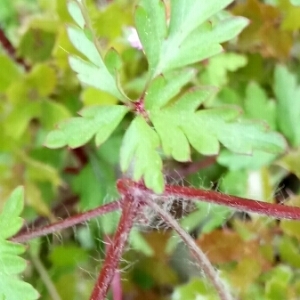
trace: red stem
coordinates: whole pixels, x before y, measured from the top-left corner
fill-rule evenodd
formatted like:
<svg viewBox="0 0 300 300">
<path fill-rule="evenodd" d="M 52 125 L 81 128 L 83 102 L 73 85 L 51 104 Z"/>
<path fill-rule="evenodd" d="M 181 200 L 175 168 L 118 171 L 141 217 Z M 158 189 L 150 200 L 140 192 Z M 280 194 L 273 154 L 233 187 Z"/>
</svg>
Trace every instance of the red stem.
<svg viewBox="0 0 300 300">
<path fill-rule="evenodd" d="M 117 270 L 118 266 L 120 260 L 130 233 L 136 215 L 138 211 L 139 199 L 138 197 L 134 197 L 127 192 L 124 194 L 124 198 L 122 202 L 122 213 L 117 230 L 113 239 L 112 243 L 110 244 L 106 254 L 105 260 L 95 286 L 94 287 L 90 300 L 104 300 L 106 296 L 109 287 Z"/>
<path fill-rule="evenodd" d="M 119 270 L 116 270 L 113 278 L 111 284 L 112 296 L 113 300 L 122 300 L 122 293 L 121 278 Z M 112 237 L 106 236 L 105 239 L 105 244 L 108 245 L 110 244 L 111 238 Z M 107 248 L 109 247 L 106 247 L 106 251 L 107 253 Z"/>
<path fill-rule="evenodd" d="M 197 189 L 190 187 L 184 187 L 167 185 L 161 197 L 173 197 L 201 201 L 231 207 L 237 210 L 265 215 L 279 219 L 287 219 L 300 220 L 300 208 L 298 207 L 288 206 L 268 203 L 256 200 L 248 199 L 224 194 L 214 191 Z M 149 195 L 154 195 L 152 191 L 146 188 L 143 184 L 134 182 L 129 179 L 120 179 L 117 184 L 119 191 L 122 192 L 134 189 L 141 191 Z"/>
<path fill-rule="evenodd" d="M 19 233 L 9 240 L 16 242 L 22 243 L 37 237 L 44 236 L 51 233 L 67 228 L 71 227 L 77 224 L 82 223 L 92 218 L 114 211 L 121 207 L 121 201 L 115 201 L 94 209 L 75 215 L 64 220 L 58 222 L 32 231 Z"/>
</svg>

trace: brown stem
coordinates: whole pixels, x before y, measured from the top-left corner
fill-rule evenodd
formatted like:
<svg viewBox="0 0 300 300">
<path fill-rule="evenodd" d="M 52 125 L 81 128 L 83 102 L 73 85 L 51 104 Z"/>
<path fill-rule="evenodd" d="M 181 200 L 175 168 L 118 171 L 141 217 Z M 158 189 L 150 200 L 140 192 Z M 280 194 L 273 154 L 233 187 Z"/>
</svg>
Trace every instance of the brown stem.
<svg viewBox="0 0 300 300">
<path fill-rule="evenodd" d="M 7 53 L 14 61 L 20 65 L 22 65 L 27 72 L 28 70 L 29 72 L 30 68 L 22 58 L 18 57 L 17 56 L 16 51 L 14 47 L 6 36 L 6 35 L 3 29 L 0 26 L 0 43 Z"/>
<path fill-rule="evenodd" d="M 181 227 L 178 222 L 174 219 L 172 215 L 165 211 L 157 204 L 153 200 L 149 198 L 145 197 L 143 201 L 150 207 L 160 215 L 160 217 L 174 229 L 185 243 L 192 254 L 194 256 L 199 268 L 203 269 L 205 274 L 213 285 L 218 293 L 221 300 L 232 300 L 233 298 L 223 282 L 222 281 L 218 273 L 210 262 L 206 255 L 204 253 L 198 246 L 189 234 L 183 229 Z"/>
<path fill-rule="evenodd" d="M 157 195 L 157 197 L 177 198 L 201 201 L 230 207 L 240 211 L 255 213 L 272 217 L 279 219 L 287 219 L 300 220 L 300 208 L 298 207 L 288 206 L 268 203 L 256 200 L 248 199 L 224 194 L 214 191 L 197 189 L 190 187 L 173 186 L 167 185 L 164 192 L 160 195 Z M 117 185 L 120 192 L 134 189 L 145 195 L 153 196 L 154 194 L 151 190 L 147 189 L 143 184 L 134 182 L 129 179 L 119 179 Z"/>
<path fill-rule="evenodd" d="M 118 266 L 120 260 L 129 236 L 130 231 L 133 225 L 134 220 L 137 214 L 139 202 L 139 197 L 134 197 L 126 192 L 122 201 L 122 213 L 117 230 L 113 239 L 112 243 L 110 244 L 106 254 L 105 260 L 95 286 L 94 287 L 90 300 L 104 300 L 106 296 L 109 287 L 117 270 Z"/>
<path fill-rule="evenodd" d="M 31 239 L 46 235 L 63 229 L 71 227 L 77 224 L 82 223 L 90 219 L 116 210 L 121 207 L 121 201 L 115 201 L 91 210 L 75 215 L 66 219 L 50 225 L 31 231 L 23 233 L 19 233 L 12 238 L 11 237 L 11 241 L 22 243 L 27 241 Z"/>
<path fill-rule="evenodd" d="M 65 199 L 64 199 L 59 203 L 52 208 L 51 211 L 55 217 L 55 218 L 59 219 L 63 219 L 67 217 L 69 217 L 75 213 L 74 206 L 78 201 L 78 196 L 71 196 Z M 29 223 L 26 223 L 21 229 L 18 233 L 18 235 L 22 234 L 30 230 L 34 230 L 34 228 L 37 228 L 47 224 L 49 221 L 48 217 L 42 216 L 40 216 L 36 218 L 36 219 Z"/>
</svg>

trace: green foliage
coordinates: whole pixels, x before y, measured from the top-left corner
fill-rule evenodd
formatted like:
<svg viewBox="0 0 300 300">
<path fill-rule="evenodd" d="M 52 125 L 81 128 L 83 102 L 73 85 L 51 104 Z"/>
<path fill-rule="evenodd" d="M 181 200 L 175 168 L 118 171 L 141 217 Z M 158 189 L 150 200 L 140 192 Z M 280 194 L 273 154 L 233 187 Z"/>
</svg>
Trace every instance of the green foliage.
<svg viewBox="0 0 300 300">
<path fill-rule="evenodd" d="M 11 300 L 23 299 L 30 300 L 36 299 L 40 296 L 35 289 L 29 284 L 21 280 L 18 276 L 20 273 L 24 272 L 27 264 L 25 260 L 18 255 L 22 254 L 25 250 L 25 246 L 7 240 L 19 231 L 23 224 L 23 220 L 19 216 L 23 209 L 24 203 L 24 191 L 22 187 L 19 188 L 15 189 L 9 198 L 5 203 L 0 215 L 0 260 L 1 264 L 0 277 L 0 298 Z"/>
<path fill-rule="evenodd" d="M 141 96 L 141 116 L 148 118 L 153 124 L 155 131 L 140 117 L 135 118 L 125 135 L 121 152 L 121 169 L 126 172 L 132 161 L 133 177 L 135 181 L 144 178 L 147 186 L 160 193 L 163 189 L 162 160 L 156 151 L 161 146 L 165 155 L 181 162 L 189 161 L 191 156 L 190 145 L 200 153 L 206 155 L 216 155 L 219 151 L 219 142 L 234 152 L 251 154 L 254 149 L 279 153 L 285 148 L 285 143 L 279 135 L 267 132 L 262 125 L 238 120 L 239 111 L 231 108 L 197 110 L 212 94 L 210 88 L 190 91 L 180 97 L 173 103 L 169 103 L 195 75 L 194 70 L 185 70 L 174 74 L 166 71 L 184 67 L 212 56 L 222 51 L 221 43 L 234 37 L 249 23 L 245 18 L 231 17 L 212 23 L 207 20 L 232 1 L 211 1 L 208 5 L 195 0 L 188 2 L 172 1 L 170 23 L 167 27 L 165 4 L 161 1 L 141 1 L 136 11 L 135 17 L 138 33 L 149 64 L 150 81 L 144 96 Z M 69 26 L 67 30 L 69 38 L 75 48 L 91 62 L 87 62 L 76 56 L 70 56 L 69 63 L 81 82 L 109 93 L 123 102 L 128 102 L 127 107 L 119 106 L 89 108 L 82 111 L 82 118 L 74 118 L 60 125 L 58 129 L 49 134 L 46 143 L 47 147 L 56 148 L 66 145 L 75 148 L 85 144 L 96 134 L 96 144 L 99 145 L 106 140 L 125 115 L 131 105 L 119 85 L 118 72 L 122 64 L 119 55 L 113 49 L 107 52 L 104 61 L 98 47 L 88 36 L 84 26 L 91 30 L 82 5 L 73 1 L 68 4 L 68 11 L 79 27 Z M 233 70 L 245 64 L 245 59 L 233 56 L 236 61 L 236 67 L 224 65 L 226 69 Z"/>
<path fill-rule="evenodd" d="M 278 124 L 280 129 L 285 135 L 289 141 L 293 146 L 298 146 L 300 143 L 300 130 L 298 125 L 297 127 L 297 120 L 299 119 L 300 111 L 300 104 L 298 100 L 300 96 L 300 88 L 297 84 L 296 76 L 289 72 L 287 68 L 280 65 L 276 67 L 275 74 L 274 90 L 278 101 Z"/>
<path fill-rule="evenodd" d="M 101 1 L 51 0 L 2 0 L 0 12 L 0 25 L 16 50 L 16 56 L 5 47 L 0 46 L 0 206 L 17 185 L 24 185 L 26 192 L 26 204 L 23 215 L 28 223 L 44 216 L 49 223 L 117 199 L 116 180 L 124 176 L 143 181 L 158 194 L 163 191 L 165 182 L 219 190 L 225 193 L 287 205 L 299 205 L 300 152 L 299 115 L 299 46 L 300 10 L 296 1 L 284 0 L 207 1 L 197 0 L 132 1 L 128 0 Z M 190 208 L 187 202 L 171 204 L 175 199 L 165 199 L 162 206 L 176 215 L 185 229 L 190 231 L 240 299 L 298 299 L 300 292 L 298 269 L 300 265 L 299 236 L 299 221 L 276 221 L 201 202 Z M 35 254 L 44 270 L 41 274 L 33 259 L 26 272 L 26 280 L 39 291 L 43 300 L 55 298 L 47 288 L 49 282 L 62 300 L 88 299 L 99 268 L 105 252 L 105 241 L 114 233 L 120 213 L 115 212 L 72 229 L 37 240 L 38 248 Z M 148 298 L 161 300 L 172 295 L 160 295 L 157 291 L 172 288 L 179 299 L 199 298 L 216 299 L 214 293 L 204 278 L 194 279 L 195 273 L 188 253 L 178 243 L 178 239 L 151 229 L 166 225 L 147 212 L 138 216 L 138 222 L 148 231 L 143 233 L 137 225 L 131 233 L 127 262 L 122 263 L 122 286 L 124 297 L 135 294 L 137 299 Z M 25 251 L 24 246 L 7 241 L 18 229 L 21 223 L 18 217 L 21 208 L 14 207 L 13 214 L 1 216 L 0 244 L 1 284 L 16 291 L 19 286 L 23 293 L 14 299 L 24 299 L 28 285 L 16 276 L 25 269 L 25 262 L 19 255 Z M 28 296 L 37 294 L 30 289 Z M 143 49 L 136 48 L 140 41 Z M 162 277 L 160 269 L 166 270 Z"/>
</svg>

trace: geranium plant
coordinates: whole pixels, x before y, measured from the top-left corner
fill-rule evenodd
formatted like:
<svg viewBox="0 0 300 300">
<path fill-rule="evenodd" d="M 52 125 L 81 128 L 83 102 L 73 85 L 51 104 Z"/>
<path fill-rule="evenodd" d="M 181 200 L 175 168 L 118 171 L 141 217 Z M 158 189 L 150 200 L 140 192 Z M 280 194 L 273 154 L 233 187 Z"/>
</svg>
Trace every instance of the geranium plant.
<svg viewBox="0 0 300 300">
<path fill-rule="evenodd" d="M 299 115 L 299 107 L 291 103 L 300 92 L 295 77 L 285 66 L 277 65 L 275 69 L 274 90 L 278 105 L 277 116 L 275 106 L 257 83 L 253 82 L 246 86 L 245 115 L 237 104 L 229 102 L 234 92 L 226 89 L 226 70 L 234 71 L 246 65 L 246 59 L 238 54 L 226 53 L 224 49 L 234 49 L 234 43 L 230 44 L 250 23 L 246 17 L 236 16 L 224 10 L 233 0 L 169 0 L 139 0 L 135 9 L 134 18 L 138 40 L 135 41 L 136 55 L 144 54 L 147 64 L 147 71 L 135 78 L 126 79 L 124 58 L 115 49 L 104 46 L 100 43 L 90 4 L 77 0 L 69 0 L 66 5 L 68 13 L 73 20 L 66 27 L 67 36 L 73 47 L 67 54 L 69 65 L 84 89 L 113 100 L 108 103 L 87 106 L 80 110 L 79 115 L 67 119 L 68 113 L 62 113 L 64 120 L 48 133 L 44 145 L 49 149 L 68 147 L 79 162 L 79 168 L 65 168 L 71 174 L 82 170 L 88 160 L 97 160 L 94 155 L 121 132 L 118 144 L 120 170 L 115 184 L 119 199 L 64 219 L 36 229 L 23 229 L 14 236 L 21 226 L 18 216 L 21 212 L 22 192 L 19 187 L 7 202 L 0 219 L 1 229 L 8 228 L 0 236 L 3 240 L 0 246 L 0 259 L 3 265 L 0 275 L 11 281 L 0 292 L 3 299 L 17 299 L 21 293 L 25 293 L 28 300 L 37 298 L 38 294 L 31 286 L 13 277 L 25 269 L 23 260 L 16 256 L 25 249 L 18 244 L 68 228 L 113 211 L 120 210 L 121 215 L 114 233 L 106 241 L 105 258 L 90 296 L 90 300 L 101 300 L 106 298 L 110 286 L 115 300 L 120 299 L 120 281 L 118 270 L 132 231 L 138 225 L 150 226 L 158 217 L 181 238 L 194 258 L 199 271 L 203 272 L 212 288 L 208 294 L 203 294 L 204 299 L 234 299 L 239 296 L 239 287 L 235 287 L 225 275 L 215 268 L 199 245 L 183 227 L 172 213 L 175 202 L 186 203 L 190 202 L 214 204 L 229 207 L 252 216 L 263 215 L 273 219 L 300 219 L 300 208 L 241 197 L 202 188 L 173 184 L 176 176 L 192 173 L 217 162 L 221 165 L 233 170 L 240 170 L 252 164 L 260 168 L 277 160 L 277 164 L 288 168 L 290 156 L 283 156 L 291 148 L 300 145 L 299 131 L 293 122 Z M 34 82 L 34 74 L 45 68 L 45 73 L 51 79 L 52 69 L 44 66 L 35 68 L 27 79 L 29 83 Z M 222 225 L 229 215 L 227 210 L 216 222 L 215 227 Z M 31 109 L 37 112 L 28 119 L 40 118 L 39 107 L 34 103 Z M 19 157 L 38 168 L 24 153 L 18 152 Z M 46 97 L 47 88 L 37 87 L 40 97 Z M 47 169 L 52 181 L 56 180 L 56 186 L 62 182 Z M 89 194 L 98 193 L 92 184 Z M 19 60 L 26 70 L 31 71 L 25 62 Z M 74 183 L 74 191 L 80 184 L 80 178 Z M 221 74 L 216 71 L 223 63 Z M 201 70 L 209 60 L 209 67 Z M 101 168 L 112 167 L 104 163 Z M 194 159 L 201 157 L 200 164 Z M 214 81 L 219 87 L 213 86 Z M 92 165 L 96 169 L 100 166 Z"/>
</svg>

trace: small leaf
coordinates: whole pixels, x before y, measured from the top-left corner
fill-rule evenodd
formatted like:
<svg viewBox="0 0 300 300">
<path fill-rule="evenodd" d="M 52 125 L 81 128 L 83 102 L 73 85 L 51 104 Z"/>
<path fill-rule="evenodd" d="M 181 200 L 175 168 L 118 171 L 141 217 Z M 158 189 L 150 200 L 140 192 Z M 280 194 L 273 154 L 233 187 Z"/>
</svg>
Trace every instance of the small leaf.
<svg viewBox="0 0 300 300">
<path fill-rule="evenodd" d="M 165 14 L 165 6 L 163 1 L 159 0 L 154 0 L 150 1 L 146 0 L 141 0 L 135 14 L 135 19 L 136 25 L 140 40 L 142 44 L 148 60 L 150 72 L 153 72 L 155 68 L 159 61 L 161 50 L 162 45 L 163 41 L 166 36 L 167 29 L 166 25 Z"/>
<path fill-rule="evenodd" d="M 100 68 L 104 68 L 105 70 L 105 66 L 101 56 L 98 51 L 94 43 L 88 38 L 84 32 L 84 31 L 77 27 L 73 26 L 68 26 L 67 31 L 69 38 L 71 42 L 78 51 L 79 51 L 95 65 Z"/>
<path fill-rule="evenodd" d="M 112 76 L 116 77 L 117 71 L 119 71 L 122 66 L 122 61 L 120 56 L 116 50 L 112 48 L 106 53 L 105 58 L 105 64 Z"/>
<path fill-rule="evenodd" d="M 2 211 L 0 215 L 0 239 L 5 239 L 12 236 L 13 235 L 20 229 L 23 223 L 22 219 L 18 217 L 22 211 L 23 210 L 24 200 L 24 190 L 22 187 L 18 187 L 18 188 L 14 190 L 9 198 L 5 203 Z"/>
<path fill-rule="evenodd" d="M 71 16 L 73 19 L 81 29 L 84 29 L 85 23 L 84 17 L 82 13 L 81 9 L 78 2 L 76 1 L 68 1 L 67 4 L 68 11 Z"/>
<path fill-rule="evenodd" d="M 246 89 L 245 110 L 245 114 L 250 118 L 255 119 L 259 119 L 265 121 L 270 127 L 273 131 L 276 127 L 276 105 L 274 101 L 270 101 L 267 96 L 264 90 L 255 82 L 250 82 Z"/>
<path fill-rule="evenodd" d="M 122 95 L 118 88 L 115 80 L 106 68 L 101 68 L 97 67 L 93 64 L 82 59 L 74 56 L 69 56 L 69 63 L 71 67 L 77 74 L 77 76 L 80 82 L 99 89 L 109 93 L 118 99 L 124 101 L 126 99 L 124 95 Z"/>
<path fill-rule="evenodd" d="M 178 0 L 171 0 L 171 18 L 170 22 L 169 31 L 170 36 L 181 42 L 194 30 L 199 27 L 202 23 L 211 17 L 216 13 L 224 8 L 232 2 L 232 0 L 214 0 L 207 2 L 200 0 L 188 0 L 184 1 Z"/>
<path fill-rule="evenodd" d="M 0 92 L 2 92 L 12 83 L 20 79 L 21 75 L 21 73 L 17 66 L 8 56 L 4 55 L 0 55 L 0 63 L 2 71 L 0 73 Z"/>
<path fill-rule="evenodd" d="M 27 265 L 26 261 L 22 258 L 13 254 L 7 253 L 3 253 L 5 254 L 1 254 L 1 260 L 6 262 L 4 266 L 1 266 L 0 275 L 0 279 L 1 277 L 1 276 L 18 274 L 24 271 Z"/>
<path fill-rule="evenodd" d="M 18 232 L 24 222 L 19 216 L 23 209 L 24 203 L 24 189 L 21 187 L 17 187 L 11 194 L 9 198 L 5 203 L 2 211 L 0 214 L 0 260 L 1 264 L 0 273 L 0 299 L 15 300 L 21 299 L 32 300 L 36 300 L 39 296 L 38 292 L 29 284 L 20 280 L 16 275 L 24 271 L 27 265 L 25 260 L 17 255 L 24 252 L 25 246 L 4 240 L 11 237 Z"/>
<path fill-rule="evenodd" d="M 145 181 L 146 186 L 152 189 L 157 193 L 162 193 L 164 186 L 164 181 L 162 173 L 162 159 L 156 151 L 159 145 L 159 138 L 155 131 L 150 127 L 142 117 L 138 116 L 132 122 L 126 132 L 123 141 L 121 149 L 121 167 L 123 172 L 127 171 L 131 164 L 133 175 L 133 179 L 137 181 L 143 176 Z"/>
<path fill-rule="evenodd" d="M 275 77 L 274 90 L 278 103 L 277 116 L 278 126 L 282 132 L 293 146 L 297 146 L 300 145 L 300 128 L 298 125 L 298 121 L 300 117 L 300 87 L 297 83 L 296 75 L 292 74 L 285 66 L 278 65 L 275 70 Z"/>
<path fill-rule="evenodd" d="M 161 76 L 157 77 L 151 84 L 149 88 L 146 93 L 145 102 L 145 107 L 150 110 L 152 109 L 159 108 L 163 107 L 167 102 L 179 93 L 183 86 L 187 84 L 195 75 L 195 70 L 183 70 L 185 71 L 170 74 L 165 78 Z"/>
<path fill-rule="evenodd" d="M 25 300 L 34 300 L 39 298 L 40 296 L 38 292 L 29 284 L 25 282 L 21 281 L 9 276 L 0 276 L 0 297 L 5 297 L 2 299 L 9 300 L 15 300 L 24 299 L 25 294 L 26 296 Z"/>
<path fill-rule="evenodd" d="M 81 111 L 82 117 L 71 118 L 65 122 L 60 124 L 57 130 L 50 132 L 46 140 L 46 146 L 52 148 L 58 148 L 67 145 L 72 148 L 75 148 L 85 144 L 96 134 L 96 143 L 98 146 L 108 138 L 118 125 L 128 111 L 127 107 L 119 105 L 113 106 L 90 106 Z"/>
<path fill-rule="evenodd" d="M 226 85 L 228 81 L 228 77 L 227 73 L 230 71 L 235 71 L 240 68 L 245 66 L 247 64 L 247 60 L 246 56 L 234 53 L 233 51 L 229 53 L 224 53 L 211 58 L 210 57 L 208 65 L 205 69 L 204 73 L 200 76 L 202 85 L 203 84 L 218 86 L 222 86 Z"/>
</svg>

